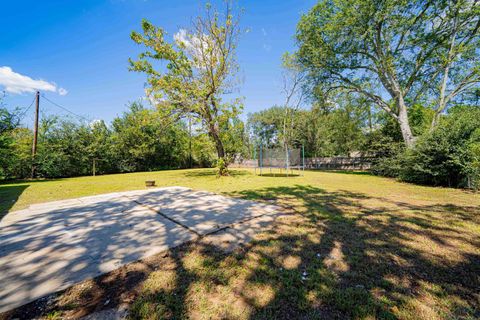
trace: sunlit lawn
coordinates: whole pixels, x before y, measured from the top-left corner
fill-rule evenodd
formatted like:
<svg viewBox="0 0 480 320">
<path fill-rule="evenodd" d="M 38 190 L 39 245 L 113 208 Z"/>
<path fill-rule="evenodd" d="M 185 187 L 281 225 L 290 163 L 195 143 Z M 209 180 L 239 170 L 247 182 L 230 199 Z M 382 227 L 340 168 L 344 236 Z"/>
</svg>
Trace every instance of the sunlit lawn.
<svg viewBox="0 0 480 320">
<path fill-rule="evenodd" d="M 305 172 L 305 176 L 288 177 L 260 177 L 247 170 L 237 170 L 229 177 L 217 178 L 212 169 L 197 169 L 87 177 L 49 181 L 16 183 L 0 185 L 0 198 L 3 211 L 22 209 L 33 203 L 102 193 L 144 188 L 144 180 L 155 179 L 158 186 L 179 185 L 262 201 L 274 201 L 295 212 L 279 220 L 273 230 L 259 234 L 254 241 L 232 253 L 226 253 L 204 244 L 195 243 L 172 250 L 169 254 L 145 264 L 135 263 L 121 276 L 124 283 L 129 281 L 130 285 L 119 288 L 112 299 L 116 304 L 127 303 L 131 306 L 130 317 L 153 319 L 171 318 L 222 319 L 280 318 L 291 319 L 333 318 L 438 319 L 478 319 L 480 315 L 480 194 L 452 189 L 415 186 L 369 175 L 326 172 Z M 84 289 L 67 291 L 46 311 L 52 314 L 67 314 L 82 308 L 84 313 L 100 309 L 103 303 L 98 294 L 112 295 L 108 288 L 120 281 L 119 277 L 103 277 L 89 283 Z M 95 296 L 97 300 L 89 301 L 88 296 Z M 137 275 L 131 280 L 129 274 Z"/>
</svg>

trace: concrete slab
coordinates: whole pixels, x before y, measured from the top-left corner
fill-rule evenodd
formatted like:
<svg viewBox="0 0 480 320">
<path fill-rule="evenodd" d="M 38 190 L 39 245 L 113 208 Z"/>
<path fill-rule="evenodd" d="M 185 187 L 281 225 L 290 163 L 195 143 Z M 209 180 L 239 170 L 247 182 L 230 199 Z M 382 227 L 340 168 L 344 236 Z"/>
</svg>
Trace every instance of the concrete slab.
<svg viewBox="0 0 480 320">
<path fill-rule="evenodd" d="M 274 214 L 278 208 L 249 201 L 229 198 L 202 191 L 195 191 L 181 187 L 170 187 L 108 194 L 34 205 L 28 209 L 8 214 L 0 223 L 0 313 L 4 312 L 70 286 L 76 283 L 113 270 L 123 265 L 155 254 L 203 235 L 217 231 L 227 226 L 263 216 L 262 222 L 271 222 Z M 245 226 L 234 236 L 248 238 L 255 229 L 251 222 L 250 227 Z M 229 240 L 235 241 L 231 233 L 228 233 Z"/>
<path fill-rule="evenodd" d="M 65 207 L 44 212 L 45 207 L 39 208 L 44 214 L 35 214 L 23 219 L 17 219 L 12 223 L 0 222 L 0 308 L 0 312 L 4 312 L 56 291 L 61 290 L 81 281 L 115 269 L 122 265 L 157 253 L 197 237 L 195 234 L 136 203 L 124 198 L 112 198 L 80 206 L 76 205 L 70 208 Z"/>
<path fill-rule="evenodd" d="M 204 191 L 194 191 L 190 189 L 181 187 L 173 187 L 166 190 L 153 191 L 147 194 L 135 195 L 135 200 L 179 223 L 187 227 L 191 230 L 200 235 L 205 235 L 239 222 L 246 221 L 264 215 L 273 214 L 279 210 L 274 206 L 251 201 L 227 197 Z"/>
</svg>

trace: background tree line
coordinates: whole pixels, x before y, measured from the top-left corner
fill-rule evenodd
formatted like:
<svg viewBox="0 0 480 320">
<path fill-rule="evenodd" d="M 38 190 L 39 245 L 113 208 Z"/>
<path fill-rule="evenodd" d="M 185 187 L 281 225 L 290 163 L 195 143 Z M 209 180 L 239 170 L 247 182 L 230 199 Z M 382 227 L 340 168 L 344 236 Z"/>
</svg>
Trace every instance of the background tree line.
<svg viewBox="0 0 480 320">
<path fill-rule="evenodd" d="M 203 132 L 199 131 L 197 126 L 192 124 L 191 137 L 188 122 L 172 122 L 161 115 L 157 109 L 144 107 L 140 102 L 134 102 L 129 105 L 128 111 L 117 117 L 108 125 L 99 119 L 88 124 L 68 117 L 52 116 L 41 117 L 36 160 L 37 176 L 46 178 L 79 176 L 92 174 L 94 158 L 96 163 L 96 174 L 120 172 L 149 171 L 171 168 L 184 168 L 192 166 L 211 166 L 215 159 L 214 146 Z M 0 179 L 30 178 L 32 159 L 31 155 L 33 134 L 31 129 L 20 126 L 16 112 L 9 112 L 4 106 L 0 111 Z"/>
<path fill-rule="evenodd" d="M 353 152 L 376 157 L 372 172 L 376 174 L 399 178 L 405 181 L 426 184 L 461 187 L 478 187 L 480 179 L 480 107 L 476 105 L 456 105 L 440 118 L 436 130 L 429 130 L 433 113 L 430 108 L 418 105 L 409 110 L 409 118 L 414 133 L 419 137 L 414 148 L 406 148 L 398 124 L 382 111 L 375 111 L 369 103 L 360 96 L 345 95 L 337 98 L 335 103 L 328 101 L 317 101 L 311 108 L 290 109 L 292 124 L 289 134 L 296 145 L 304 145 L 306 157 L 347 156 Z M 195 167 L 215 167 L 217 157 L 215 145 L 199 123 L 192 122 L 190 139 L 189 121 L 173 121 L 163 116 L 162 111 L 152 107 L 144 107 L 140 102 L 130 104 L 128 110 L 108 124 L 103 121 L 80 122 L 68 117 L 48 116 L 41 118 L 36 164 L 39 177 L 49 178 L 91 175 L 95 158 L 97 174 Z M 249 115 L 245 124 L 237 118 L 234 125 L 228 129 L 229 137 L 225 138 L 227 151 L 236 157 L 253 158 L 260 143 L 268 147 L 282 147 L 283 143 L 285 108 L 274 106 Z M 0 107 L 0 179 L 30 178 L 32 161 L 31 152 L 33 134 L 30 129 L 19 125 L 18 114 Z M 192 157 L 190 161 L 190 141 Z"/>
<path fill-rule="evenodd" d="M 309 108 L 296 108 L 281 106 L 276 106 L 248 115 L 247 125 L 250 136 L 250 143 L 257 146 L 262 145 L 266 147 L 283 147 L 284 134 L 288 135 L 289 144 L 291 147 L 303 145 L 305 149 L 305 157 L 347 156 L 352 152 L 362 150 L 368 133 L 381 123 L 381 119 L 377 119 L 378 115 L 371 112 L 370 105 L 361 100 L 348 95 L 341 97 L 342 101 L 332 102 L 316 102 Z M 290 125 L 286 133 L 284 127 L 285 117 L 289 118 Z"/>
<path fill-rule="evenodd" d="M 259 144 L 271 147 L 304 146 L 307 157 L 332 156 L 346 156 L 354 151 L 375 157 L 373 173 L 422 184 L 478 188 L 480 184 L 480 1 L 474 0 L 388 0 L 384 1 L 364 0 L 320 0 L 298 23 L 296 32 L 297 52 L 284 54 L 281 92 L 285 98 L 283 104 L 250 114 L 245 124 L 241 119 L 243 107 L 242 98 L 227 99 L 238 87 L 236 48 L 242 31 L 240 24 L 240 10 L 227 1 L 223 12 L 208 5 L 204 13 L 193 19 L 190 29 L 181 29 L 169 42 L 163 29 L 143 20 L 141 32 L 133 31 L 130 38 L 143 49 L 136 59 L 130 59 L 130 70 L 146 75 L 146 93 L 153 107 L 148 109 L 137 103 L 131 104 L 129 111 L 116 118 L 108 125 L 101 121 L 85 124 L 58 117 L 49 117 L 42 120 L 36 169 L 42 177 L 72 176 L 89 174 L 95 158 L 99 173 L 140 171 L 195 166 L 217 166 L 220 175 L 228 174 L 227 165 L 237 157 L 252 157 Z M 0 176 L 4 179 L 28 177 L 31 165 L 31 135 L 30 129 L 19 127 L 17 115 L 2 108 L 0 114 Z M 194 132 L 190 140 L 189 122 Z"/>
</svg>

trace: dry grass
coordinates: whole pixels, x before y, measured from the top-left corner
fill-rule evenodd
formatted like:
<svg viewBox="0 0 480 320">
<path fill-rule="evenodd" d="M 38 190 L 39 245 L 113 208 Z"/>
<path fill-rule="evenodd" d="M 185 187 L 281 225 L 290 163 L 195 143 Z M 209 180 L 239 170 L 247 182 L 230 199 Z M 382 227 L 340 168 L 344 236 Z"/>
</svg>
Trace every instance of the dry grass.
<svg viewBox="0 0 480 320">
<path fill-rule="evenodd" d="M 274 201 L 294 210 L 295 214 L 280 218 L 273 229 L 258 235 L 252 242 L 230 253 L 202 243 L 191 243 L 161 255 L 124 267 L 116 272 L 85 283 L 81 291 L 77 286 L 59 295 L 43 313 L 74 317 L 122 303 L 130 304 L 130 317 L 136 319 L 336 319 L 480 319 L 480 195 L 453 189 L 420 187 L 371 176 L 336 173 L 307 172 L 305 177 L 279 178 L 253 176 L 250 171 L 237 171 L 233 177 L 216 179 L 208 169 L 132 175 L 132 181 L 141 181 L 148 176 L 170 185 L 183 185 L 220 192 L 249 199 Z M 31 185 L 19 199 L 18 209 L 30 202 L 28 192 Z M 105 306 L 106 299 L 112 302 Z"/>
</svg>

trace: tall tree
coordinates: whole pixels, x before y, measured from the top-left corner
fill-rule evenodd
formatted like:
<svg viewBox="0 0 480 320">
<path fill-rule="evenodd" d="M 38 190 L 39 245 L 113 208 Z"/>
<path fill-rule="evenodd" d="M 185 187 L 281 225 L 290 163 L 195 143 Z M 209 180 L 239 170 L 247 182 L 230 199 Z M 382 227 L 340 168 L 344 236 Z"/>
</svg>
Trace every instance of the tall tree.
<svg viewBox="0 0 480 320">
<path fill-rule="evenodd" d="M 282 58 L 282 65 L 283 69 L 282 76 L 282 92 L 284 96 L 284 110 L 283 127 L 282 140 L 285 148 L 294 143 L 293 131 L 295 124 L 294 122 L 295 116 L 303 100 L 304 96 L 302 88 L 305 74 L 302 70 L 301 66 L 298 64 L 298 60 L 294 54 L 289 54 L 287 51 Z"/>
<path fill-rule="evenodd" d="M 261 145 L 268 148 L 275 147 L 281 147 L 284 143 L 284 133 L 285 115 L 287 112 L 292 118 L 295 114 L 294 110 L 285 111 L 285 106 L 273 106 L 271 107 L 248 115 L 247 125 L 249 129 L 250 139 L 255 146 Z M 293 138 L 294 131 L 289 133 Z"/>
<path fill-rule="evenodd" d="M 239 14 L 233 7 L 231 3 L 227 2 L 223 14 L 207 5 L 205 14 L 194 19 L 190 30 L 182 29 L 174 35 L 174 42 L 168 42 L 165 38 L 165 33 L 163 29 L 155 26 L 146 20 L 142 22 L 143 33 L 132 32 L 131 37 L 136 43 L 144 45 L 147 50 L 139 55 L 138 60 L 130 60 L 130 69 L 147 74 L 147 94 L 155 101 L 169 100 L 164 111 L 170 116 L 179 118 L 190 115 L 196 118 L 203 126 L 215 145 L 219 162 L 228 164 L 230 156 L 226 153 L 221 130 L 228 127 L 225 123 L 230 121 L 236 117 L 242 108 L 241 100 L 237 99 L 230 103 L 223 102 L 222 97 L 236 87 L 238 66 L 236 59 L 236 50 L 240 33 Z M 156 68 L 153 61 L 161 61 L 166 63 L 166 68 Z"/>
<path fill-rule="evenodd" d="M 480 0 L 474 0 L 335 0 L 322 0 L 303 16 L 298 26 L 297 35 L 299 46 L 299 59 L 307 69 L 314 83 L 318 85 L 325 85 L 328 89 L 341 88 L 362 94 L 380 108 L 384 110 L 399 123 L 405 145 L 412 146 L 415 139 L 411 129 L 408 117 L 408 110 L 412 105 L 421 102 L 432 107 L 435 113 L 431 125 L 435 128 L 439 117 L 453 101 L 468 92 L 478 87 L 480 82 Z"/>
</svg>

